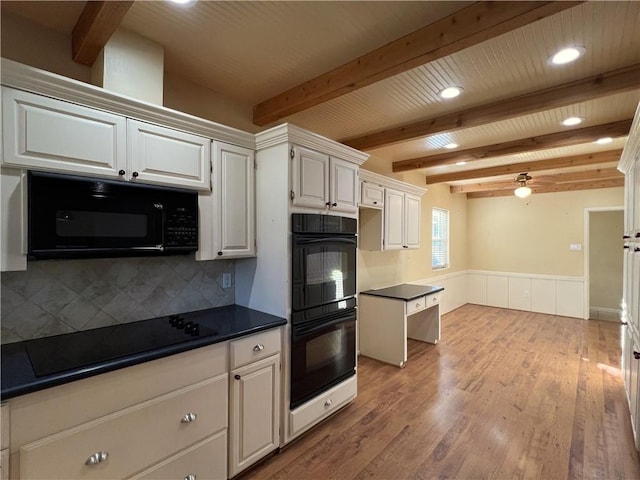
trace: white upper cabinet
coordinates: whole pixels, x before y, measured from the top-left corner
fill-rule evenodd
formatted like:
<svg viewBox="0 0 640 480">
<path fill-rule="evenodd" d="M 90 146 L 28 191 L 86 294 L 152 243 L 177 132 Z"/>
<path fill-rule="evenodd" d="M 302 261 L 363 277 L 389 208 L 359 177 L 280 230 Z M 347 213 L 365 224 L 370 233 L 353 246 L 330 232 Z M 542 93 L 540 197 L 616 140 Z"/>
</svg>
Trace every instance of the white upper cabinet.
<svg viewBox="0 0 640 480">
<path fill-rule="evenodd" d="M 358 173 L 359 167 L 352 163 L 342 160 L 338 158 L 330 157 L 330 178 L 329 185 L 330 197 L 329 201 L 331 210 L 350 213 L 357 213 L 359 196 L 359 180 Z"/>
<path fill-rule="evenodd" d="M 124 117 L 85 107 L 9 88 L 2 87 L 3 155 L 2 164 L 17 167 L 116 177 L 119 170 L 126 167 L 126 125 Z"/>
<path fill-rule="evenodd" d="M 379 250 L 416 249 L 420 248 L 421 215 L 422 216 L 421 198 L 426 189 L 365 170 L 360 170 L 362 199 L 361 208 L 359 214 L 360 221 L 359 244 L 361 249 L 378 251 Z"/>
<path fill-rule="evenodd" d="M 420 232 L 421 200 L 418 196 L 408 193 L 387 188 L 385 192 L 385 225 L 384 250 L 402 249 L 414 249 L 420 247 Z"/>
<path fill-rule="evenodd" d="M 361 184 L 361 193 L 360 206 L 370 207 L 375 208 L 382 208 L 384 205 L 384 188 L 380 185 L 369 182 L 363 181 Z"/>
<path fill-rule="evenodd" d="M 254 162 L 255 154 L 253 150 L 220 142 L 214 140 L 212 151 L 213 179 L 213 191 L 199 196 L 200 224 L 200 234 L 199 249 L 196 257 L 199 261 L 220 258 L 234 258 L 255 256 L 255 175 Z"/>
<path fill-rule="evenodd" d="M 147 183 L 162 184 L 202 190 L 210 190 L 210 157 L 211 141 L 207 138 L 139 121 L 127 119 L 127 157 L 129 166 L 124 173 L 118 172 L 127 178 Z"/>
<path fill-rule="evenodd" d="M 210 191 L 210 139 L 172 129 L 130 119 L 111 113 L 43 96 L 3 87 L 2 91 L 3 147 L 2 165 L 24 168 L 120 178 L 150 183 Z"/>
<path fill-rule="evenodd" d="M 292 204 L 295 206 L 349 213 L 357 213 L 359 189 L 358 165 L 338 158 L 303 147 L 297 146 L 292 148 L 292 188 L 293 193 Z"/>
</svg>

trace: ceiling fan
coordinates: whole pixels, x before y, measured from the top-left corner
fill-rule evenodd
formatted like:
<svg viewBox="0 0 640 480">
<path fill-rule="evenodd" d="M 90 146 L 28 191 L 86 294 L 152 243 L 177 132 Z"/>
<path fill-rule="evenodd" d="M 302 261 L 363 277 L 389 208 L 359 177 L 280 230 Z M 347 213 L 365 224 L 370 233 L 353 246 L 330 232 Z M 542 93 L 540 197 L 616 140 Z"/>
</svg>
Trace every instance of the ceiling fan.
<svg viewBox="0 0 640 480">
<path fill-rule="evenodd" d="M 524 198 L 530 195 L 532 191 L 530 187 L 527 186 L 527 182 L 533 178 L 526 173 L 521 173 L 513 180 L 519 185 L 514 191 L 515 195 L 520 198 Z"/>
</svg>

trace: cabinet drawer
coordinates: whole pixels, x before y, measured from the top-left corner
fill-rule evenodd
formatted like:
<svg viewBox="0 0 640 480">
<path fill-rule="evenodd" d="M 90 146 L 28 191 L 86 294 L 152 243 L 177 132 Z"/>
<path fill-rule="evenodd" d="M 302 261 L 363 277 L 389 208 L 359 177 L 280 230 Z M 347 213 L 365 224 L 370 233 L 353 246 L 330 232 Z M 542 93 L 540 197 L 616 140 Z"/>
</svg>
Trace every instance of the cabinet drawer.
<svg viewBox="0 0 640 480">
<path fill-rule="evenodd" d="M 20 447 L 20 471 L 23 478 L 35 479 L 50 478 L 107 479 L 122 478 L 156 462 L 158 458 L 164 458 L 226 428 L 227 422 L 228 374 L 199 383 L 64 431 Z M 102 462 L 86 465 L 90 458 L 103 451 L 107 456 Z M 187 421 L 185 417 L 190 413 L 196 416 L 192 421 Z"/>
<path fill-rule="evenodd" d="M 434 305 L 438 305 L 440 303 L 441 297 L 441 293 L 437 293 L 435 294 L 427 295 L 425 301 L 425 307 L 428 308 Z"/>
<path fill-rule="evenodd" d="M 278 328 L 230 342 L 230 368 L 233 369 L 267 357 L 280 352 L 281 348 L 281 342 L 280 329 Z"/>
<path fill-rule="evenodd" d="M 424 309 L 426 305 L 426 295 L 418 298 L 410 300 L 406 302 L 406 315 L 410 315 Z"/>
<path fill-rule="evenodd" d="M 345 404 L 356 396 L 357 388 L 357 380 L 355 375 L 349 379 L 301 406 L 294 411 L 290 412 L 290 433 L 292 437 L 304 431 L 309 428 L 314 424 L 338 410 L 341 406 Z"/>
<path fill-rule="evenodd" d="M 20 446 L 88 422 L 141 403 L 224 374 L 228 371 L 228 360 L 227 341 L 204 347 L 69 383 L 10 399 L 9 403 L 11 410 L 11 445 Z"/>
<path fill-rule="evenodd" d="M 129 480 L 187 479 L 191 475 L 196 479 L 227 479 L 227 471 L 226 455 L 227 447 L 227 431 L 223 430 L 217 434 L 204 440 L 156 465 L 130 478 Z"/>
</svg>

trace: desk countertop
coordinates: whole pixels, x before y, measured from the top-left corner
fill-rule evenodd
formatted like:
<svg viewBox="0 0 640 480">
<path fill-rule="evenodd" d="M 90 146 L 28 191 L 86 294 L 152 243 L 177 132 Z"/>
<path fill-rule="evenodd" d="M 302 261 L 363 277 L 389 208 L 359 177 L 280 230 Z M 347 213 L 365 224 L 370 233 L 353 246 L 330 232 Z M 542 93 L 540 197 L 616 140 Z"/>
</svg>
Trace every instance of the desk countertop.
<svg viewBox="0 0 640 480">
<path fill-rule="evenodd" d="M 377 296 L 384 297 L 406 301 L 409 301 L 422 296 L 439 292 L 444 290 L 444 287 L 438 286 L 421 285 L 413 284 L 400 284 L 385 288 L 364 291 L 359 294 L 366 295 Z"/>
</svg>

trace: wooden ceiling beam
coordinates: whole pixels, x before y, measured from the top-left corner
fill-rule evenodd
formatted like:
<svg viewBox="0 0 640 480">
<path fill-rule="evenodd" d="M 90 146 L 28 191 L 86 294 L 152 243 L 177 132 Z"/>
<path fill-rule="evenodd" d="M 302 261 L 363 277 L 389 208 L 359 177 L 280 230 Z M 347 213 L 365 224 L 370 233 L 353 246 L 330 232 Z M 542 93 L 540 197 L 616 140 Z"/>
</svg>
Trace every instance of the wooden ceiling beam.
<svg viewBox="0 0 640 480">
<path fill-rule="evenodd" d="M 287 116 L 309 108 L 363 87 L 441 58 L 577 5 L 584 2 L 479 1 L 452 14 L 321 75 L 294 87 L 254 106 L 253 123 L 262 126 L 280 120 Z"/>
<path fill-rule="evenodd" d="M 532 192 L 532 196 L 536 194 L 583 190 L 590 189 L 611 188 L 624 186 L 624 177 L 617 179 L 611 179 L 599 180 L 588 182 L 582 182 L 564 183 L 555 185 L 535 187 L 531 186 Z M 467 193 L 467 199 L 485 198 L 514 195 L 510 188 L 505 190 L 498 190 L 479 192 L 473 192 Z"/>
<path fill-rule="evenodd" d="M 532 175 L 532 180 L 528 181 L 527 185 L 532 188 L 537 187 L 545 187 L 549 185 L 561 185 L 566 183 L 587 182 L 591 182 L 597 180 L 603 180 L 624 178 L 624 175 L 614 167 L 589 170 L 578 172 L 571 172 L 536 176 Z M 452 186 L 450 188 L 450 193 L 465 193 L 489 191 L 507 189 L 514 190 L 518 185 L 514 179 L 500 181 L 486 182 Z"/>
<path fill-rule="evenodd" d="M 119 26 L 134 1 L 121 1 L 109 0 L 107 1 L 88 1 L 78 19 L 72 31 L 72 57 L 75 62 L 92 67 L 98 55 L 109 39 Z"/>
<path fill-rule="evenodd" d="M 480 178 L 485 178 L 506 175 L 516 175 L 522 172 L 532 172 L 563 168 L 618 162 L 622 153 L 622 149 L 607 151 L 543 160 L 515 163 L 491 167 L 440 174 L 426 177 L 426 184 L 433 184 Z"/>
<path fill-rule="evenodd" d="M 633 119 L 629 119 L 616 122 L 577 129 L 573 129 L 535 137 L 525 138 L 497 144 L 482 146 L 456 152 L 439 154 L 393 162 L 393 172 L 402 172 L 444 165 L 451 165 L 461 161 L 468 162 L 487 158 L 568 146 L 592 142 L 601 137 L 618 137 L 628 135 Z"/>
<path fill-rule="evenodd" d="M 640 90 L 640 63 L 587 78 L 496 102 L 475 107 L 361 136 L 345 140 L 341 142 L 358 150 L 367 150 L 442 132 L 450 132 L 465 128 L 477 126 L 578 103 L 605 96 L 632 90 Z"/>
</svg>

